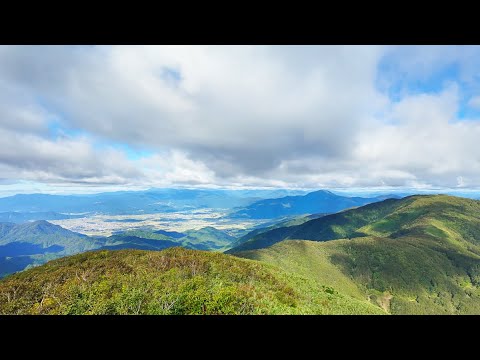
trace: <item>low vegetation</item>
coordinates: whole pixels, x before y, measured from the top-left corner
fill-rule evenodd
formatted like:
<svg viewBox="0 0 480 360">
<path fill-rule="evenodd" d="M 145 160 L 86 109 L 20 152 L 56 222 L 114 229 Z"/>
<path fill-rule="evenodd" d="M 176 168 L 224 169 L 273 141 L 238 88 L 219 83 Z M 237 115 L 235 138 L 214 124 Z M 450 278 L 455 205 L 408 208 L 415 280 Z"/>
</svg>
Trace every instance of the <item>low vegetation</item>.
<svg viewBox="0 0 480 360">
<path fill-rule="evenodd" d="M 313 280 L 284 272 L 273 266 L 223 254 L 177 248 L 172 248 L 160 252 L 133 250 L 109 251 L 94 251 L 55 260 L 36 268 L 12 275 L 0 282 L 0 313 L 5 314 L 357 314 L 384 314 L 383 309 L 371 304 L 340 293 L 332 287 L 320 286 Z"/>
</svg>

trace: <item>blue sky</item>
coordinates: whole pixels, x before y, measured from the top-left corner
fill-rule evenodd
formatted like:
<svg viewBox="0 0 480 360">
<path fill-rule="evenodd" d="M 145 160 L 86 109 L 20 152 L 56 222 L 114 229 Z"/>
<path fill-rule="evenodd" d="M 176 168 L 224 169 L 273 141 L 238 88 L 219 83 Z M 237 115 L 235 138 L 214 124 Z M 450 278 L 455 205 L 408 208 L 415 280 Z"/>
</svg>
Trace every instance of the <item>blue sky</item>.
<svg viewBox="0 0 480 360">
<path fill-rule="evenodd" d="M 245 188 L 266 187 L 386 190 L 419 189 L 451 189 L 466 191 L 480 188 L 480 149 L 477 145 L 480 134 L 480 48 L 474 46 L 99 46 L 0 46 L 0 196 L 21 192 L 72 193 L 173 186 Z"/>
</svg>

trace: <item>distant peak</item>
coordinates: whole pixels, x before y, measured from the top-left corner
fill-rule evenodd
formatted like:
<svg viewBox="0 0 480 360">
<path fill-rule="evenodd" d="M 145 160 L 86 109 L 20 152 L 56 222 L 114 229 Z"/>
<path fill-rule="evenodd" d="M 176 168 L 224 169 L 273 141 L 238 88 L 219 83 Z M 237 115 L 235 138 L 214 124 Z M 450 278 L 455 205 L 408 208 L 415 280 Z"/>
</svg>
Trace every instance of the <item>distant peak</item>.
<svg viewBox="0 0 480 360">
<path fill-rule="evenodd" d="M 201 230 L 208 230 L 221 231 L 216 228 L 212 226 L 207 226 L 200 229 Z"/>
<path fill-rule="evenodd" d="M 337 195 L 328 190 L 318 190 L 311 192 L 306 195 L 317 194 L 315 195 L 322 194 L 326 194 L 330 195 L 337 196 Z"/>
<path fill-rule="evenodd" d="M 57 226 L 45 220 L 35 220 L 37 221 L 32 221 L 31 224 L 36 225 L 53 226 Z"/>
</svg>

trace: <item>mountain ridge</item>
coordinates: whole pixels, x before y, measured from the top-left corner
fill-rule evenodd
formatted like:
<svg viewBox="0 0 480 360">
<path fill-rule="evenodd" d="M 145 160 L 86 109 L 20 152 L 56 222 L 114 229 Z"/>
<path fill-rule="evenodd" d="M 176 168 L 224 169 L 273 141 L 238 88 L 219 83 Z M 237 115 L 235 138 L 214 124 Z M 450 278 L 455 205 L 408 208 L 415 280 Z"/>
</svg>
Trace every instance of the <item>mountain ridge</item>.
<svg viewBox="0 0 480 360">
<path fill-rule="evenodd" d="M 318 190 L 304 195 L 294 196 L 290 196 L 274 199 L 268 199 L 260 200 L 246 207 L 237 210 L 229 215 L 230 218 L 270 219 L 283 216 L 300 215 L 306 215 L 320 213 L 334 213 L 348 208 L 360 206 L 377 201 L 384 198 L 384 195 L 377 197 L 370 198 L 354 197 L 348 197 L 335 194 L 327 190 Z M 395 198 L 395 195 L 390 196 Z"/>
<path fill-rule="evenodd" d="M 386 216 L 403 206 L 404 207 L 420 199 L 434 199 L 434 202 L 443 201 L 440 199 L 449 199 L 455 202 L 458 199 L 469 204 L 480 204 L 478 200 L 450 196 L 441 195 L 414 195 L 399 199 L 388 199 L 378 202 L 365 205 L 355 209 L 350 209 L 327 215 L 318 219 L 314 219 L 297 226 L 279 228 L 260 234 L 235 248 L 228 250 L 229 253 L 257 248 L 266 247 L 283 240 L 292 239 L 300 239 L 321 241 L 370 235 L 384 235 L 388 233 L 382 232 L 374 231 L 375 228 L 362 228 L 366 225 L 375 221 L 379 221 Z M 408 220 L 408 215 L 404 213 L 405 219 Z M 447 202 L 448 206 L 452 207 L 453 205 Z"/>
</svg>

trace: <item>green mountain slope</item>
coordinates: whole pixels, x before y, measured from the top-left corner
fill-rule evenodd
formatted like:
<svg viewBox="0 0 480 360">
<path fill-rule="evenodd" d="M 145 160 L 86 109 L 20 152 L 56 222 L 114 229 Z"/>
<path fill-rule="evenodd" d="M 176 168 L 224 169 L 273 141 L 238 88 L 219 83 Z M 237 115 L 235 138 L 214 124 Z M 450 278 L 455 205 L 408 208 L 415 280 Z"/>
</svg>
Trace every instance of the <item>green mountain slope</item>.
<svg viewBox="0 0 480 360">
<path fill-rule="evenodd" d="M 122 248 L 126 248 L 150 250 L 158 250 L 176 246 L 182 246 L 186 248 L 200 250 L 221 250 L 231 245 L 235 238 L 224 231 L 208 226 L 196 230 L 192 229 L 183 232 L 185 233 L 170 232 L 147 229 L 128 230 L 111 236 L 104 240 L 109 244 L 113 242 L 119 245 L 122 243 Z M 145 243 L 152 247 L 144 247 Z M 138 241 L 142 239 L 145 241 Z"/>
<path fill-rule="evenodd" d="M 22 242 L 39 245 L 45 248 L 55 245 L 63 247 L 62 254 L 72 254 L 78 252 L 90 250 L 99 246 L 98 241 L 85 235 L 73 232 L 43 220 L 15 225 L 10 227 L 8 232 L 4 233 L 0 238 L 0 245 L 3 245 L 15 242 Z"/>
<path fill-rule="evenodd" d="M 454 239 L 472 244 L 478 244 L 480 237 L 480 201 L 444 195 L 418 195 L 399 199 L 390 199 L 315 219 L 300 225 L 275 229 L 258 235 L 237 247 L 229 250 L 230 253 L 247 250 L 267 247 L 286 239 L 301 239 L 322 241 L 346 238 L 352 238 L 371 235 L 397 237 L 407 235 L 430 233 Z"/>
<path fill-rule="evenodd" d="M 301 275 L 335 288 L 340 292 L 359 299 L 368 299 L 394 314 L 480 314 L 480 257 L 470 254 L 461 253 L 437 246 L 434 241 L 427 239 L 403 238 L 396 241 L 386 238 L 365 237 L 349 240 L 337 240 L 325 242 L 316 242 L 301 240 L 292 240 L 281 242 L 269 248 L 238 253 L 239 256 L 273 264 L 289 272 Z"/>
<path fill-rule="evenodd" d="M 101 246 L 101 241 L 81 234 L 70 231 L 46 221 L 37 221 L 22 224 L 0 223 L 0 278 L 8 274 L 16 271 L 20 271 L 30 266 L 38 265 L 55 258 L 98 248 Z"/>
<path fill-rule="evenodd" d="M 318 218 L 328 214 L 313 214 L 311 215 L 307 215 L 291 217 L 282 220 L 274 221 L 268 223 L 256 228 L 232 242 L 230 245 L 233 248 L 239 246 L 244 243 L 252 239 L 260 234 L 270 231 L 274 229 L 285 227 L 290 227 L 302 224 L 310 220 Z"/>
<path fill-rule="evenodd" d="M 176 248 L 172 248 L 159 252 L 132 250 L 89 252 L 52 261 L 44 265 L 9 276 L 0 282 L 0 314 L 359 314 L 385 314 L 383 310 L 369 302 L 343 294 L 330 287 L 322 287 L 314 280 L 285 272 L 274 266 L 223 254 Z"/>
<path fill-rule="evenodd" d="M 234 237 L 221 230 L 220 230 L 210 226 L 195 230 L 191 230 L 185 231 L 186 237 L 180 238 L 182 246 L 193 249 L 202 250 L 216 250 L 224 248 L 232 243 L 235 239 Z"/>
<path fill-rule="evenodd" d="M 293 230 L 287 237 L 298 236 L 303 239 L 313 238 L 318 241 L 285 241 L 268 248 L 236 253 L 240 256 L 273 264 L 287 271 L 311 278 L 334 287 L 341 292 L 362 299 L 369 299 L 392 313 L 405 314 L 480 314 L 480 201 L 441 195 L 429 196 L 414 196 L 404 199 L 374 204 L 308 222 Z M 343 237 L 351 239 L 325 241 Z"/>
</svg>

